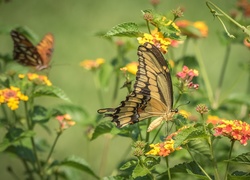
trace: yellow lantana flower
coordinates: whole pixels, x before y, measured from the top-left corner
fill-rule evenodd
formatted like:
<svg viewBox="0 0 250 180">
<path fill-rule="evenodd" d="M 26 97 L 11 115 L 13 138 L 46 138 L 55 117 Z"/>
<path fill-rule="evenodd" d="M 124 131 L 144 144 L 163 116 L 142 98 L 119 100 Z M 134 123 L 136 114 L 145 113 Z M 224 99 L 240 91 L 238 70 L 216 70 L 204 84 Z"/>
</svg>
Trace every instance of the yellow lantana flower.
<svg viewBox="0 0 250 180">
<path fill-rule="evenodd" d="M 18 109 L 20 100 L 25 101 L 29 100 L 28 99 L 28 96 L 25 95 L 21 93 L 20 89 L 16 87 L 12 86 L 9 88 L 7 88 L 0 90 L 0 105 L 6 103 L 8 107 L 12 110 L 14 110 Z"/>
</svg>

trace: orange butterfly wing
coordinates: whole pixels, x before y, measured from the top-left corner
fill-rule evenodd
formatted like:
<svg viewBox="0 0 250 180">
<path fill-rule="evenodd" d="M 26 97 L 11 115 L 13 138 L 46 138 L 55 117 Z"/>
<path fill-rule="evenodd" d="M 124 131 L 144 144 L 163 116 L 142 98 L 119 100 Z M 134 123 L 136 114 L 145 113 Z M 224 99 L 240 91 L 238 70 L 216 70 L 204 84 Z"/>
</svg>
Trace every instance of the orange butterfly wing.
<svg viewBox="0 0 250 180">
<path fill-rule="evenodd" d="M 54 39 L 52 35 L 48 33 L 36 48 L 25 36 L 14 30 L 12 32 L 11 30 L 11 35 L 14 42 L 13 58 L 19 63 L 26 66 L 31 66 L 36 67 L 37 70 L 40 70 L 48 68 L 52 53 L 53 49 L 53 45 Z"/>
<path fill-rule="evenodd" d="M 53 53 L 54 39 L 53 35 L 49 33 L 50 34 L 45 35 L 45 36 L 41 42 L 37 45 L 37 50 L 40 55 L 41 58 L 43 62 L 43 66 L 38 67 L 43 69 L 46 68 L 47 68 L 51 59 L 52 53 Z"/>
</svg>

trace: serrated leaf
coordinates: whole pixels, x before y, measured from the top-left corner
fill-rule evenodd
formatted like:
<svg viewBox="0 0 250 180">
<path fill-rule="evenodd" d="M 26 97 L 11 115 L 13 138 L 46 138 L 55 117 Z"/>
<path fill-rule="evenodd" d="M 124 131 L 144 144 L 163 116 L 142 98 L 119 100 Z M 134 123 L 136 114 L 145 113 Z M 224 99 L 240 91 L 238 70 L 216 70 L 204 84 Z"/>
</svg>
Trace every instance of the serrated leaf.
<svg viewBox="0 0 250 180">
<path fill-rule="evenodd" d="M 104 35 L 104 36 L 108 37 L 117 36 L 136 37 L 143 35 L 141 34 L 143 33 L 139 31 L 138 26 L 137 24 L 130 22 L 126 22 L 128 23 L 123 23 L 115 26 Z"/>
<path fill-rule="evenodd" d="M 205 156 L 207 156 L 210 160 L 211 156 L 209 146 L 206 140 L 202 139 L 194 139 L 196 140 L 191 140 L 188 144 L 188 146 L 190 150 Z"/>
<path fill-rule="evenodd" d="M 198 166 L 194 161 L 188 163 L 186 162 L 185 162 L 181 164 L 179 164 L 170 169 L 170 172 L 173 173 L 182 173 L 186 174 L 187 173 L 195 177 L 197 177 L 197 179 L 208 179 L 203 173 Z"/>
<path fill-rule="evenodd" d="M 181 146 L 182 142 L 183 144 L 185 140 L 186 142 L 186 140 L 191 133 L 197 130 L 197 129 L 191 126 L 187 128 L 182 130 L 183 131 L 181 131 L 174 137 L 175 141 L 174 147 L 176 148 L 180 146 Z"/>
<path fill-rule="evenodd" d="M 99 179 L 99 178 L 90 167 L 88 163 L 83 159 L 79 157 L 73 156 L 66 158 L 65 160 L 61 162 L 61 166 L 66 166 L 80 170 L 85 172 L 89 174 L 98 179 Z"/>
<path fill-rule="evenodd" d="M 250 152 L 246 153 L 245 153 L 238 156 L 227 161 L 237 163 L 250 165 Z"/>
<path fill-rule="evenodd" d="M 185 144 L 192 140 L 201 139 L 207 138 L 208 135 L 204 132 L 203 127 L 199 126 L 195 127 L 191 126 L 187 128 L 180 131 L 180 133 L 179 131 L 175 137 L 174 135 L 175 142 L 174 147 L 176 148 L 180 146 L 182 145 L 180 144 Z"/>
<path fill-rule="evenodd" d="M 35 97 L 46 96 L 57 97 L 63 100 L 70 102 L 70 100 L 66 94 L 65 94 L 63 90 L 55 86 L 39 86 L 38 89 L 37 87 L 33 93 L 34 98 Z"/>
<path fill-rule="evenodd" d="M 121 170 L 125 170 L 129 168 L 133 167 L 137 165 L 137 161 L 135 160 L 130 160 L 127 162 L 119 168 Z"/>
<path fill-rule="evenodd" d="M 100 123 L 96 126 L 96 127 L 92 136 L 91 140 L 93 140 L 100 136 L 101 135 L 105 134 L 110 132 L 114 126 L 113 125 L 110 121 L 105 121 Z"/>
<path fill-rule="evenodd" d="M 147 168 L 143 166 L 139 163 L 138 163 L 133 171 L 132 176 L 134 178 L 143 177 L 147 175 L 148 174 L 150 174 L 150 172 Z"/>
</svg>

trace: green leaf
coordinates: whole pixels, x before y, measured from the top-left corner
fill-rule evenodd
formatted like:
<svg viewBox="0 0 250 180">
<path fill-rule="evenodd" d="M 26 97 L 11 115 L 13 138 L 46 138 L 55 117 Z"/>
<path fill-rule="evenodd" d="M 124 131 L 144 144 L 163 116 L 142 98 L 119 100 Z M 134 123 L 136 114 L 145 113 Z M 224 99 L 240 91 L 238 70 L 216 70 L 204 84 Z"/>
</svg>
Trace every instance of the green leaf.
<svg viewBox="0 0 250 180">
<path fill-rule="evenodd" d="M 249 180 L 250 178 L 250 173 L 248 172 L 236 171 L 231 174 L 228 174 L 227 178 L 229 179 L 227 180 Z"/>
<path fill-rule="evenodd" d="M 181 164 L 179 164 L 170 169 L 170 172 L 173 173 L 182 173 L 186 174 L 187 173 L 195 177 L 197 177 L 197 179 L 206 179 L 206 180 L 208 179 L 203 173 L 194 161 L 188 163 L 186 162 L 185 162 Z"/>
<path fill-rule="evenodd" d="M 143 177 L 149 174 L 150 174 L 150 172 L 146 167 L 141 165 L 142 164 L 138 163 L 133 171 L 132 176 L 134 178 Z"/>
<path fill-rule="evenodd" d="M 115 26 L 107 32 L 104 36 L 109 37 L 116 36 L 120 36 L 135 37 L 142 36 L 142 32 L 139 31 L 138 26 L 137 24 L 130 22 L 126 22 L 128 23 L 123 23 Z"/>
<path fill-rule="evenodd" d="M 5 152 L 9 152 L 14 154 L 16 155 L 23 160 L 28 161 L 32 163 L 36 162 L 35 161 L 35 157 L 32 150 L 26 147 L 22 146 L 9 146 L 5 151 Z"/>
<path fill-rule="evenodd" d="M 179 132 L 178 132 L 176 136 L 174 136 L 175 142 L 174 147 L 176 148 L 182 145 L 183 144 L 185 144 L 192 140 L 203 139 L 208 137 L 208 135 L 204 132 L 203 127 L 203 125 L 198 123 L 194 126 L 190 126 L 185 129 L 184 129 Z"/>
<path fill-rule="evenodd" d="M 110 121 L 104 121 L 100 123 L 96 126 L 96 127 L 92 136 L 91 140 L 93 140 L 97 138 L 97 137 L 106 133 L 109 133 L 112 129 L 114 126 Z"/>
<path fill-rule="evenodd" d="M 57 87 L 53 86 L 40 86 L 38 87 L 37 87 L 33 93 L 34 98 L 35 97 L 46 96 L 56 97 L 66 101 L 70 102 L 70 100 L 66 94 L 65 94 L 63 90 Z"/>
<path fill-rule="evenodd" d="M 188 146 L 190 150 L 205 156 L 207 156 L 210 160 L 211 156 L 209 146 L 206 140 L 204 139 L 194 139 L 196 140 L 191 140 L 188 144 Z"/>
<path fill-rule="evenodd" d="M 103 179 L 101 180 L 128 180 L 128 178 L 121 175 L 119 175 L 115 176 L 103 177 Z"/>
<path fill-rule="evenodd" d="M 146 157 L 144 161 L 143 162 L 145 166 L 149 169 L 151 169 L 155 167 L 155 166 L 159 164 L 161 159 L 159 157 L 155 158 L 156 157 Z"/>
<path fill-rule="evenodd" d="M 191 126 L 189 127 L 185 129 L 184 129 L 177 134 L 174 138 L 175 138 L 175 142 L 174 147 L 176 148 L 180 146 L 185 142 L 183 141 L 186 141 L 189 135 L 193 132 L 197 130 L 197 129 Z"/>
<path fill-rule="evenodd" d="M 11 145 L 13 145 L 13 144 L 18 142 L 19 144 L 20 140 L 31 137 L 35 135 L 35 132 L 31 131 L 23 131 L 22 129 L 18 128 L 10 128 L 6 135 L 5 134 L 5 138 L 3 138 L 3 140 L 0 144 L 0 152 L 4 151 L 5 149 Z"/>
<path fill-rule="evenodd" d="M 133 167 L 137 165 L 137 161 L 133 159 L 131 160 L 130 160 L 123 165 L 118 169 L 123 170 L 125 170 L 129 168 Z"/>
<path fill-rule="evenodd" d="M 62 163 L 61 161 L 61 166 L 66 166 L 80 170 L 85 172 L 91 175 L 97 179 L 99 179 L 99 178 L 90 167 L 88 163 L 83 159 L 79 157 L 73 156 L 66 158 Z"/>
<path fill-rule="evenodd" d="M 50 118 L 48 110 L 44 107 L 42 106 L 37 105 L 35 106 L 34 107 L 32 115 L 32 120 L 38 122 L 47 122 Z"/>
<path fill-rule="evenodd" d="M 245 153 L 238 156 L 227 161 L 237 163 L 250 165 L 250 152 L 246 153 Z"/>
</svg>

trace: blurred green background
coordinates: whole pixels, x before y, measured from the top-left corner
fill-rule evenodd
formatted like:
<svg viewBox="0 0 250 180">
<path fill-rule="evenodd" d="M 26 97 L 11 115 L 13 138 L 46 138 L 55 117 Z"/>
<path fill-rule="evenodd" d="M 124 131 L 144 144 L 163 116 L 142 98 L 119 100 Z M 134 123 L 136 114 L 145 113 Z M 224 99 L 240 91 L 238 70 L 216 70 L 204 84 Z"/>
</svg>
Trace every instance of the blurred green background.
<svg viewBox="0 0 250 180">
<path fill-rule="evenodd" d="M 27 0 L 23 1 L 17 0 L 12 0 L 7 3 L 0 4 L 0 27 L 5 30 L 0 35 L 0 53 L 12 53 L 13 43 L 8 31 L 18 26 L 26 26 L 41 38 L 48 32 L 54 33 L 55 39 L 55 45 L 52 60 L 52 67 L 49 73 L 49 77 L 53 84 L 63 89 L 70 98 L 74 104 L 81 105 L 93 118 L 96 114 L 96 110 L 100 107 L 91 72 L 82 69 L 78 64 L 85 59 L 95 59 L 100 57 L 108 61 L 117 54 L 115 45 L 102 38 L 95 36 L 95 33 L 108 30 L 115 25 L 125 22 L 134 22 L 139 23 L 143 22 L 142 17 L 141 10 L 152 9 L 152 7 L 149 0 L 128 0 L 124 1 L 112 0 L 74 0 L 70 1 L 66 0 L 55 1 L 47 0 Z M 102 160 L 102 156 L 108 143 L 110 143 L 108 151 L 106 168 L 102 169 L 104 177 L 110 175 L 116 167 L 118 160 L 123 159 L 125 155 L 129 154 L 127 148 L 130 141 L 125 138 L 117 138 L 113 139 L 109 142 L 104 138 L 100 137 L 92 142 L 88 141 L 84 134 L 85 129 L 79 125 L 67 130 L 60 139 L 54 153 L 54 157 L 60 159 L 73 154 L 77 155 L 86 159 L 97 174 L 100 172 L 100 164 Z M 217 84 L 220 69 L 224 55 L 225 49 L 218 38 L 218 32 L 223 30 L 221 24 L 212 15 L 203 0 L 162 0 L 157 10 L 160 13 L 165 13 L 178 7 L 183 7 L 185 10 L 183 19 L 194 21 L 203 21 L 208 25 L 209 31 L 208 37 L 199 42 L 201 51 L 213 89 Z M 244 72 L 240 73 L 239 63 L 249 58 L 249 51 L 241 46 L 235 45 L 232 50 L 224 84 L 223 89 L 233 88 L 231 92 L 236 91 L 245 91 L 245 86 L 247 78 Z M 0 169 L 1 179 L 9 179 L 10 177 L 6 170 L 7 166 L 13 164 L 21 167 L 14 170 L 21 176 L 23 169 L 22 164 L 13 157 L 7 154 L 0 154 Z M 236 1 L 221 0 L 215 3 L 228 13 L 235 6 Z M 57 123 L 51 122 L 52 135 L 48 135 L 43 129 L 37 129 L 40 135 L 52 140 L 56 134 L 52 131 L 57 127 Z M 49 98 L 42 98 L 41 102 L 37 102 L 49 107 L 63 102 Z M 104 93 L 105 101 L 105 106 L 110 107 L 110 88 Z M 118 104 L 124 97 L 127 91 L 122 89 L 119 93 Z M 136 48 L 129 55 L 131 59 L 137 60 Z M 181 47 L 175 50 L 175 54 L 177 59 L 182 49 Z M 188 53 L 193 54 L 192 42 L 188 48 Z M 231 82 L 238 82 L 231 88 Z M 112 88 L 112 81 L 110 85 Z"/>
</svg>

